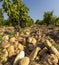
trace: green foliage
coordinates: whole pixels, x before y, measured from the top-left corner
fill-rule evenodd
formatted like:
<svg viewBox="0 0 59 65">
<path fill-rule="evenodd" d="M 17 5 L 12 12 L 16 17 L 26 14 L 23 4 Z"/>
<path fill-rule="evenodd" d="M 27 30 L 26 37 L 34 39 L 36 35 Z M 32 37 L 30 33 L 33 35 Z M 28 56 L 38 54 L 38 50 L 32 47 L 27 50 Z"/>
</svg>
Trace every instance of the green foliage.
<svg viewBox="0 0 59 65">
<path fill-rule="evenodd" d="M 10 20 L 4 20 L 6 26 L 11 26 L 12 24 L 8 21 Z"/>
<path fill-rule="evenodd" d="M 0 0 L 0 2 L 3 1 L 3 9 L 1 8 L 0 9 L 0 26 L 5 25 L 12 26 L 16 26 L 16 25 L 20 26 L 24 28 L 25 27 L 32 26 L 30 25 L 34 24 L 34 22 L 32 18 L 28 15 L 29 11 L 29 8 L 24 4 L 22 0 Z M 53 11 L 46 11 L 48 12 L 44 12 L 43 19 L 44 20 L 38 20 L 40 19 L 36 20 L 35 24 L 38 24 L 43 25 L 41 24 L 45 25 L 54 24 L 59 26 L 59 20 L 58 16 L 57 18 L 53 15 Z M 8 20 L 4 20 L 3 11 L 4 10 L 7 14 L 9 18 Z"/>
<path fill-rule="evenodd" d="M 2 18 L 4 18 L 3 13 L 3 8 L 0 8 L 0 18 L 4 19 Z"/>
<path fill-rule="evenodd" d="M 39 20 L 36 20 L 35 24 L 38 24 L 42 25 L 44 23 L 42 21 L 38 19 Z"/>
<path fill-rule="evenodd" d="M 9 18 L 6 20 L 4 20 L 3 12 L 1 8 L 0 11 L 0 26 L 5 25 L 10 26 L 14 26 L 18 25 L 22 27 L 26 27 L 30 26 L 34 23 L 33 19 L 29 16 L 28 17 L 29 9 L 25 4 L 24 4 L 22 0 L 0 0 L 0 2 L 3 1 L 3 8 L 4 10 L 7 14 Z"/>
<path fill-rule="evenodd" d="M 5 21 L 5 25 L 8 26 L 16 26 L 18 23 L 15 21 L 11 21 L 8 19 L 6 20 Z"/>
<path fill-rule="evenodd" d="M 59 26 L 59 17 L 57 17 L 55 21 L 55 25 L 58 26 Z"/>
<path fill-rule="evenodd" d="M 29 27 L 34 24 L 34 23 L 33 19 L 29 17 L 27 21 L 26 23 L 25 21 L 25 27 Z"/>
<path fill-rule="evenodd" d="M 37 24 L 46 25 L 53 24 L 54 26 L 56 18 L 53 14 L 53 11 L 47 11 L 49 12 L 44 12 L 43 18 L 44 19 L 40 21 L 38 18 L 38 21 L 37 19 L 35 23 Z"/>
<path fill-rule="evenodd" d="M 53 11 L 47 11 L 49 12 L 44 12 L 44 13 L 43 17 L 44 16 L 43 20 L 45 24 L 49 25 L 50 24 L 54 24 L 55 18 L 53 15 Z"/>
<path fill-rule="evenodd" d="M 6 11 L 9 17 L 9 20 L 14 23 L 11 24 L 16 25 L 18 22 L 18 25 L 21 25 L 19 26 L 24 27 L 25 22 L 28 22 L 29 20 L 29 15 L 28 17 L 29 9 L 22 1 L 23 0 L 4 0 L 3 9 L 4 7 L 5 13 Z"/>
<path fill-rule="evenodd" d="M 3 25 L 4 25 L 4 19 L 3 12 L 3 8 L 0 8 L 0 26 Z"/>
<path fill-rule="evenodd" d="M 0 2 L 2 1 L 4 0 L 0 0 Z"/>
</svg>

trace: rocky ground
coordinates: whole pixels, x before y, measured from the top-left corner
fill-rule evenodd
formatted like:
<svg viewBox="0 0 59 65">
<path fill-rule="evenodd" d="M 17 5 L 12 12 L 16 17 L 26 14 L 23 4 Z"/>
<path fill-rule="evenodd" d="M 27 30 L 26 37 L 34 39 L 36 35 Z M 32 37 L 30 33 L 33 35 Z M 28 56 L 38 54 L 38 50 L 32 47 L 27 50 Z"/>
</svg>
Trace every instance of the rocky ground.
<svg viewBox="0 0 59 65">
<path fill-rule="evenodd" d="M 0 65 L 59 65 L 59 43 L 58 45 L 59 41 L 59 27 L 54 26 L 50 25 L 51 26 L 39 25 L 33 25 L 33 26 L 23 29 L 20 30 L 20 32 L 16 32 L 16 28 L 15 30 L 14 27 L 1 27 L 0 30 Z"/>
</svg>

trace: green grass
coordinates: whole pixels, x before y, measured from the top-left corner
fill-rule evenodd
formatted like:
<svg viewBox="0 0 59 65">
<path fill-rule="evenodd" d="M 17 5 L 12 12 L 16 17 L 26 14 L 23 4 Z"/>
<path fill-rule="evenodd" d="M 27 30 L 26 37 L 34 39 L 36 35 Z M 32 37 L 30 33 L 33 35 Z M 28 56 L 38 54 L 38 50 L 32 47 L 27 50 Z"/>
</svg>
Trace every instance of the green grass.
<svg viewBox="0 0 59 65">
<path fill-rule="evenodd" d="M 0 35 L 0 41 L 2 41 L 3 35 Z"/>
</svg>

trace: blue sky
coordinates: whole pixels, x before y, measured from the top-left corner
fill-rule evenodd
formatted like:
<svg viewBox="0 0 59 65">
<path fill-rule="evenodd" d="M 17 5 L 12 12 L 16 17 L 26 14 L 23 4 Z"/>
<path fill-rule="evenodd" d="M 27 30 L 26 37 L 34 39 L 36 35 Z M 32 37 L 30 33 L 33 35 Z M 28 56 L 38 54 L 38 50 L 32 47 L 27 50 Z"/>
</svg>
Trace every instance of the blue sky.
<svg viewBox="0 0 59 65">
<path fill-rule="evenodd" d="M 30 12 L 29 15 L 35 20 L 44 18 L 43 17 L 43 15 L 45 11 L 50 11 L 54 10 L 54 15 L 59 16 L 59 0 L 23 0 L 26 5 L 30 8 Z M 3 4 L 1 3 L 0 2 L 0 7 L 3 7 L 1 5 Z M 5 18 L 7 18 L 6 14 L 4 14 Z"/>
<path fill-rule="evenodd" d="M 23 0 L 26 5 L 30 8 L 30 13 L 29 14 L 34 20 L 38 19 L 42 19 L 43 17 L 44 12 L 46 11 L 50 11 L 54 10 L 54 15 L 59 16 L 59 0 Z"/>
</svg>

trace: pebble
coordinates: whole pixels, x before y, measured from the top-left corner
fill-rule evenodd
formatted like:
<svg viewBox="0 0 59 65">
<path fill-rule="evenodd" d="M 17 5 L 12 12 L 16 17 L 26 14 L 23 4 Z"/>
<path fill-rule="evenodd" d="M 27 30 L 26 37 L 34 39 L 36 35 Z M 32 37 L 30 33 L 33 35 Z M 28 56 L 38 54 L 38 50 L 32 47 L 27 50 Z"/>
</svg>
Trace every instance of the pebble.
<svg viewBox="0 0 59 65">
<path fill-rule="evenodd" d="M 25 57 L 23 58 L 19 61 L 19 65 L 29 65 L 30 61 L 29 57 Z"/>
</svg>

